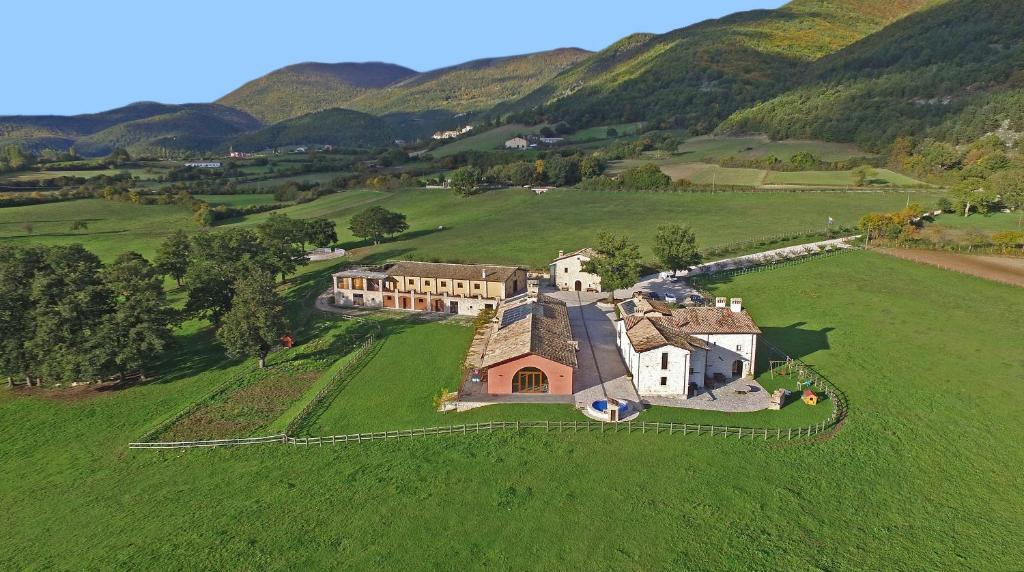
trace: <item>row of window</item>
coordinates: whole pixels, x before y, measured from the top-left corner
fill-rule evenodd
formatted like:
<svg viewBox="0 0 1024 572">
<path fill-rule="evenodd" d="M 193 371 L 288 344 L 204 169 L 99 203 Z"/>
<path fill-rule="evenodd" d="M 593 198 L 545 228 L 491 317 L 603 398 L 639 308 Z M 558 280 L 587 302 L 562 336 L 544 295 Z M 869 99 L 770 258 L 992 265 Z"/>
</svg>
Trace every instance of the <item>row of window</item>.
<svg viewBox="0 0 1024 572">
<path fill-rule="evenodd" d="M 431 279 L 423 279 L 423 286 L 427 287 L 431 286 Z M 415 286 L 415 278 L 408 278 L 408 286 Z M 443 288 L 447 286 L 447 281 L 443 280 L 439 280 L 439 286 Z M 455 285 L 456 288 L 463 288 L 465 283 L 461 282 L 456 282 Z M 481 285 L 478 283 L 473 285 L 473 289 L 477 290 L 481 289 Z"/>
</svg>

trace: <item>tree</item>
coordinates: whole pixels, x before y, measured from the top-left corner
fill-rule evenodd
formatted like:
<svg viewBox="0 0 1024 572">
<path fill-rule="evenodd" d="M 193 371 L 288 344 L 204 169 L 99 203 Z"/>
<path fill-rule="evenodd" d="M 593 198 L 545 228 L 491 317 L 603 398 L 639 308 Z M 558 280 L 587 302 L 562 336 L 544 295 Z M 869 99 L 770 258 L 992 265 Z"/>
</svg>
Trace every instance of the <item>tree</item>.
<svg viewBox="0 0 1024 572">
<path fill-rule="evenodd" d="M 111 166 L 119 166 L 122 164 L 131 160 L 131 158 L 127 150 L 123 148 L 117 148 L 112 151 L 110 155 L 103 160 L 104 164 Z"/>
<path fill-rule="evenodd" d="M 702 259 L 701 254 L 697 247 L 695 234 L 690 228 L 678 225 L 664 225 L 658 227 L 654 242 L 653 250 L 656 257 L 664 267 L 669 269 L 675 274 L 680 270 L 700 263 Z"/>
<path fill-rule="evenodd" d="M 305 221 L 305 225 L 303 239 L 309 242 L 315 247 L 320 248 L 324 248 L 338 241 L 335 223 L 328 219 L 318 218 Z"/>
<path fill-rule="evenodd" d="M 115 304 L 114 311 L 104 319 L 102 337 L 110 366 L 121 378 L 126 372 L 139 371 L 145 379 L 142 369 L 146 362 L 162 352 L 172 341 L 172 328 L 176 320 L 176 313 L 167 303 L 159 271 L 139 253 L 129 252 L 120 256 L 103 270 L 103 281 L 114 297 Z"/>
<path fill-rule="evenodd" d="M 375 245 L 380 243 L 384 236 L 391 236 L 408 230 L 409 226 L 406 221 L 406 215 L 394 212 L 378 206 L 373 206 L 362 211 L 351 218 L 349 228 L 353 235 L 361 238 L 370 239 Z"/>
<path fill-rule="evenodd" d="M 614 138 L 618 136 L 618 132 L 616 128 L 612 127 L 608 127 L 605 133 L 607 138 Z"/>
<path fill-rule="evenodd" d="M 861 187 L 865 185 L 867 177 L 871 174 L 872 170 L 870 166 L 862 165 L 853 170 L 854 186 Z"/>
<path fill-rule="evenodd" d="M 274 277 L 266 272 L 254 271 L 239 278 L 234 285 L 236 294 L 231 308 L 224 317 L 216 334 L 217 339 L 230 357 L 257 357 L 259 368 L 265 368 L 266 358 L 272 348 L 278 345 L 280 339 L 287 331 L 283 304 L 275 289 Z"/>
<path fill-rule="evenodd" d="M 962 212 L 966 218 L 973 209 L 980 213 L 988 212 L 989 204 L 994 200 L 995 196 L 987 182 L 973 177 L 959 182 L 950 189 L 949 197 L 958 212 Z"/>
<path fill-rule="evenodd" d="M 26 346 L 33 333 L 31 297 L 31 289 L 25 286 L 31 283 L 41 263 L 42 253 L 40 246 L 27 248 L 0 242 L 0 373 L 7 376 L 8 386 L 13 385 L 14 376 L 25 379 L 27 383 L 32 384 L 32 362 Z"/>
<path fill-rule="evenodd" d="M 39 265 L 30 283 L 30 321 L 33 326 L 31 338 L 24 345 L 32 365 L 32 375 L 38 378 L 54 381 L 94 379 L 103 371 L 107 347 L 102 335 L 104 321 L 114 310 L 113 296 L 101 279 L 102 265 L 100 259 L 80 245 L 74 245 L 49 247 L 42 251 Z"/>
<path fill-rule="evenodd" d="M 478 168 L 471 166 L 464 166 L 454 171 L 451 176 L 451 187 L 455 193 L 463 196 L 476 195 L 479 191 L 477 187 L 481 177 L 481 173 Z"/>
<path fill-rule="evenodd" d="M 640 268 L 640 251 L 638 246 L 627 238 L 605 231 L 598 234 L 596 244 L 593 248 L 595 255 L 589 260 L 585 261 L 582 268 L 584 272 L 596 274 L 601 278 L 601 288 L 609 293 L 609 298 L 613 298 L 615 290 L 633 286 L 639 280 Z"/>
<path fill-rule="evenodd" d="M 73 232 L 80 230 L 88 230 L 88 225 L 87 221 L 83 220 L 75 220 L 70 226 L 70 231 Z"/>
<path fill-rule="evenodd" d="M 1014 210 L 1024 208 L 1024 169 L 1008 169 L 996 173 L 988 179 L 988 184 L 1004 206 Z"/>
<path fill-rule="evenodd" d="M 33 223 L 29 222 L 24 222 L 26 223 L 22 223 L 21 227 L 24 232 L 28 235 L 32 235 L 34 230 L 34 226 Z"/>
<path fill-rule="evenodd" d="M 163 275 L 172 277 L 180 288 L 182 284 L 182 280 L 188 269 L 191 246 L 188 236 L 184 230 L 178 229 L 167 238 L 158 248 L 155 260 L 156 270 Z"/>
<path fill-rule="evenodd" d="M 652 163 L 647 163 L 642 165 L 630 168 L 622 173 L 621 178 L 624 188 L 628 190 L 648 190 L 666 188 L 671 185 L 671 179 L 661 171 L 659 167 Z"/>
</svg>

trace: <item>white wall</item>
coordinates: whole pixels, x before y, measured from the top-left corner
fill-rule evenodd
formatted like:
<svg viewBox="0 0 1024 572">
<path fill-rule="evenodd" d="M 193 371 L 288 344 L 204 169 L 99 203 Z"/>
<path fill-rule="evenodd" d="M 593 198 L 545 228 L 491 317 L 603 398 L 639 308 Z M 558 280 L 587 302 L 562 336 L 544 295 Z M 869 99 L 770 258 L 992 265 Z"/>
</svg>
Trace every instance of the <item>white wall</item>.
<svg viewBox="0 0 1024 572">
<path fill-rule="evenodd" d="M 708 352 L 706 374 L 709 378 L 716 373 L 720 373 L 730 380 L 733 376 L 732 371 L 733 362 L 740 359 L 743 363 L 743 376 L 752 376 L 756 355 L 756 334 L 703 334 L 693 336 L 709 342 L 711 346 Z"/>
<path fill-rule="evenodd" d="M 587 256 L 578 255 L 558 260 L 551 265 L 552 279 L 555 286 L 562 290 L 575 290 L 575 281 L 579 280 L 582 284 L 583 291 L 592 290 L 600 293 L 600 278 L 596 275 L 588 273 L 582 271 L 582 266 L 584 261 L 588 260 Z"/>
<path fill-rule="evenodd" d="M 617 344 L 630 372 L 633 377 L 633 383 L 640 396 L 669 396 L 686 398 L 688 382 L 693 381 L 703 388 L 703 351 L 693 353 L 684 349 L 669 345 L 642 353 L 636 352 L 628 339 L 623 321 L 619 320 L 616 324 L 617 334 Z M 668 369 L 662 367 L 662 356 L 668 353 Z M 666 385 L 661 385 L 661 377 L 666 377 Z M 691 366 L 695 370 L 691 375 Z"/>
</svg>

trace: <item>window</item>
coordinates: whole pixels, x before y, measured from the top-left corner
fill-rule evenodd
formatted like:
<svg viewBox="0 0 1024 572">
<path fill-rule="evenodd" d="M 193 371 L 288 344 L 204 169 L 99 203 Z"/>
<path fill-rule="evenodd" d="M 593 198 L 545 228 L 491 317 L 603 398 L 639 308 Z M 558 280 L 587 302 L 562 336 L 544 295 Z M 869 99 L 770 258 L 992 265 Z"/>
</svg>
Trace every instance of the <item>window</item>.
<svg viewBox="0 0 1024 572">
<path fill-rule="evenodd" d="M 445 281 L 440 281 L 440 285 L 441 287 L 445 287 L 447 286 L 447 282 Z"/>
<path fill-rule="evenodd" d="M 668 378 L 666 377 L 661 377 L 660 380 L 660 385 L 663 386 L 667 386 Z"/>
<path fill-rule="evenodd" d="M 564 268 L 563 269 L 563 273 L 568 273 L 569 271 L 570 270 L 566 267 Z"/>
<path fill-rule="evenodd" d="M 457 288 L 463 288 L 463 283 L 461 282 L 457 282 L 456 285 Z"/>
<path fill-rule="evenodd" d="M 485 309 L 488 310 L 493 310 L 494 308 L 493 304 L 488 303 L 486 304 L 485 305 Z"/>
<path fill-rule="evenodd" d="M 743 350 L 743 346 L 741 344 L 737 344 L 739 345 L 736 345 L 736 351 L 741 351 Z"/>
<path fill-rule="evenodd" d="M 481 287 L 481 285 L 479 284 L 474 284 L 473 287 L 475 290 L 479 290 Z"/>
<path fill-rule="evenodd" d="M 430 280 L 424 280 L 424 285 L 426 286 L 430 286 L 431 283 Z"/>
<path fill-rule="evenodd" d="M 669 365 L 669 353 L 667 352 L 663 352 L 661 358 L 661 368 L 664 369 L 668 369 Z"/>
</svg>

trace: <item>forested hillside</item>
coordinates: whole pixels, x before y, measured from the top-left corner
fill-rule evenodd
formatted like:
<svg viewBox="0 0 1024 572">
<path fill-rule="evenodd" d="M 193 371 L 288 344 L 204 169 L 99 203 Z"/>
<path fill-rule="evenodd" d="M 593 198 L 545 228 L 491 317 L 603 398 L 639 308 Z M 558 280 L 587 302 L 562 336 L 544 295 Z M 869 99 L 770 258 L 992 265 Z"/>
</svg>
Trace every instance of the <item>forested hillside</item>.
<svg viewBox="0 0 1024 572">
<path fill-rule="evenodd" d="M 935 0 L 795 0 L 777 10 L 761 10 L 735 14 L 659 35 L 637 34 L 624 39 L 562 73 L 520 101 L 503 109 L 520 111 L 517 120 L 563 120 L 577 126 L 644 120 L 706 133 L 732 113 L 787 90 L 802 77 L 808 64 L 851 44 L 918 9 L 933 4 Z"/>
<path fill-rule="evenodd" d="M 134 152 L 155 152 L 176 150 L 202 151 L 211 149 L 243 132 L 258 129 L 261 125 L 258 120 L 239 110 L 215 104 L 193 104 L 173 105 L 150 102 L 141 102 L 99 113 L 70 116 L 0 116 L 0 146 L 14 144 L 28 151 L 47 149 L 65 151 L 74 146 L 79 153 L 88 156 L 106 155 L 119 146 Z"/>
<path fill-rule="evenodd" d="M 373 147 L 390 145 L 397 136 L 391 124 L 382 118 L 356 111 L 344 109 L 333 109 L 312 113 L 274 124 L 259 131 L 241 136 L 231 142 L 237 150 L 253 151 L 292 145 L 327 144 L 344 147 Z"/>
<path fill-rule="evenodd" d="M 347 108 L 379 114 L 441 110 L 457 113 L 489 109 L 499 103 L 521 97 L 544 83 L 564 69 L 589 55 L 587 51 L 569 48 L 518 56 L 483 59 L 423 73 L 391 64 L 377 63 L 355 64 L 351 63 L 333 64 L 306 63 L 283 68 L 248 83 L 218 100 L 222 104 L 242 109 L 266 122 L 271 123 L 330 108 Z"/>
<path fill-rule="evenodd" d="M 312 112 L 337 107 L 344 107 L 351 101 L 368 92 L 375 92 L 388 85 L 417 74 L 414 70 L 393 64 L 371 62 L 367 63 L 303 63 L 285 67 L 251 81 L 219 99 L 217 103 L 241 109 L 267 123 L 273 123 Z"/>
<path fill-rule="evenodd" d="M 1024 5 L 1000 0 L 955 0 L 913 15 L 813 65 L 810 83 L 764 103 L 736 113 L 719 128 L 719 132 L 764 132 L 775 138 L 812 138 L 855 142 L 868 149 L 881 149 L 901 135 L 928 135 L 955 143 L 969 142 L 997 130 L 1024 131 Z"/>
</svg>

